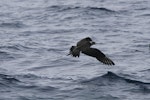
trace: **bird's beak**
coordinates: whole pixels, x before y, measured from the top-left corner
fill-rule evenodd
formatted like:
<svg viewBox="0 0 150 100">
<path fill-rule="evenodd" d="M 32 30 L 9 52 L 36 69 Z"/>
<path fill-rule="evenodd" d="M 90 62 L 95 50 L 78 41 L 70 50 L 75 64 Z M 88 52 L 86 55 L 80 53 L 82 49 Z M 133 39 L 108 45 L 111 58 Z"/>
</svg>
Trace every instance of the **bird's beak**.
<svg viewBox="0 0 150 100">
<path fill-rule="evenodd" d="M 90 42 L 92 45 L 97 44 L 95 42 L 91 41 Z"/>
</svg>

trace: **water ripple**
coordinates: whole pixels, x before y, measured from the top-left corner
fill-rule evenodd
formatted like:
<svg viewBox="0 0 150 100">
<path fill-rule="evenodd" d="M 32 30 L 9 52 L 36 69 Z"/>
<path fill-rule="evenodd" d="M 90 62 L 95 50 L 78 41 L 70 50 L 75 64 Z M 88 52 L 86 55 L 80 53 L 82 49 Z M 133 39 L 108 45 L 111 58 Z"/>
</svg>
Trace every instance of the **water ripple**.
<svg viewBox="0 0 150 100">
<path fill-rule="evenodd" d="M 22 28 L 26 26 L 26 25 L 21 22 L 2 22 L 4 23 L 0 23 L 0 27 L 5 28 Z"/>
</svg>

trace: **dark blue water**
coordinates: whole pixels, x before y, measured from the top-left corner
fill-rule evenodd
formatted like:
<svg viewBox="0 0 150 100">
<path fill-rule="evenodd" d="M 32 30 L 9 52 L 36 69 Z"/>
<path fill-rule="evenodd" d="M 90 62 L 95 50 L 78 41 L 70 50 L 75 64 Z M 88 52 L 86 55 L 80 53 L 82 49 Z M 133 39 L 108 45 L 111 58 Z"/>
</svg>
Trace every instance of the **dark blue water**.
<svg viewBox="0 0 150 100">
<path fill-rule="evenodd" d="M 0 100 L 150 100 L 150 56 L 150 0 L 1 0 L 0 3 Z M 93 58 L 81 54 L 81 58 L 74 58 L 70 56 L 65 56 L 68 54 L 70 46 L 75 45 L 77 41 L 88 36 L 98 43 L 94 47 L 99 49 L 103 52 L 115 62 L 116 66 L 110 66 L 104 65 Z"/>
</svg>

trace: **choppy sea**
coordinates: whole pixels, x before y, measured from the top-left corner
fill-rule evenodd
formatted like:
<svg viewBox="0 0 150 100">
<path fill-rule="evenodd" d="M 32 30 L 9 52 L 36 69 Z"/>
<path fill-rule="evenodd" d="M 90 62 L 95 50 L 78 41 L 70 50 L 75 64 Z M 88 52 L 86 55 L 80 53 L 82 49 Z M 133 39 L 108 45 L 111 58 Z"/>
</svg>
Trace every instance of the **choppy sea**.
<svg viewBox="0 0 150 100">
<path fill-rule="evenodd" d="M 150 100 L 150 5 L 150 0 L 0 0 L 0 100 Z M 71 46 L 76 44 L 76 42 L 85 37 L 90 37 L 97 43 L 94 47 L 99 49 L 115 62 L 116 66 L 108 66 L 101 63 L 95 59 L 82 54 L 79 58 L 74 58 L 70 56 L 66 56 L 68 53 Z"/>
</svg>

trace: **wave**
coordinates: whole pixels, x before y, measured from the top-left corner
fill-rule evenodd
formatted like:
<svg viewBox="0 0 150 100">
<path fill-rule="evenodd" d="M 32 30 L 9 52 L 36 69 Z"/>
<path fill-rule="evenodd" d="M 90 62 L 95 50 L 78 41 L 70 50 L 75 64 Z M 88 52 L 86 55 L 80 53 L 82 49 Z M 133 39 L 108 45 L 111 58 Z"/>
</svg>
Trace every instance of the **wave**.
<svg viewBox="0 0 150 100">
<path fill-rule="evenodd" d="M 37 90 L 41 92 L 47 92 L 50 91 L 48 92 L 56 90 L 57 88 L 50 86 L 43 86 L 34 84 L 30 84 L 26 85 L 27 84 L 24 84 L 17 86 L 23 89 L 26 89 Z"/>
<path fill-rule="evenodd" d="M 93 10 L 98 10 L 108 12 L 116 12 L 116 11 L 102 7 L 98 8 L 100 7 L 87 7 L 88 9 Z"/>
<path fill-rule="evenodd" d="M 21 22 L 2 22 L 1 24 L 0 22 L 0 27 L 7 28 L 21 28 L 27 26 Z"/>
<path fill-rule="evenodd" d="M 58 88 L 50 86 L 44 86 L 40 84 L 35 84 L 34 82 L 42 79 L 43 80 L 47 79 L 45 78 L 47 77 L 42 77 L 31 74 L 21 75 L 12 75 L 0 74 L 0 88 L 8 88 L 10 89 L 11 87 L 15 87 L 25 90 L 25 89 L 30 90 L 30 89 L 33 90 L 37 91 L 37 90 L 41 92 L 46 92 L 50 91 L 49 92 L 54 90 Z M 33 82 L 30 81 L 32 80 Z"/>
<path fill-rule="evenodd" d="M 53 10 L 62 11 L 75 9 L 79 9 L 80 7 L 69 6 L 61 5 L 55 5 L 45 8 L 48 10 Z"/>
<path fill-rule="evenodd" d="M 62 6 L 58 5 L 54 5 L 46 8 L 48 10 L 62 11 L 76 10 L 82 10 L 86 11 L 84 10 L 91 11 L 99 11 L 112 12 L 117 12 L 115 11 L 107 8 L 101 7 L 91 7 L 89 6 L 85 7 L 75 6 L 61 5 Z"/>
<path fill-rule="evenodd" d="M 8 46 L 0 46 L 0 61 L 10 60 L 14 60 L 16 58 L 24 57 L 24 54 L 20 53 L 20 51 L 23 51 L 28 52 L 26 51 L 33 49 L 22 45 L 10 45 Z"/>
<path fill-rule="evenodd" d="M 112 72 L 108 72 L 107 74 L 101 75 L 103 76 L 93 78 L 89 80 L 83 81 L 83 83 L 94 83 L 98 84 L 103 82 L 101 81 L 106 81 L 107 80 L 109 82 L 117 82 L 115 83 L 120 82 L 122 82 L 120 81 L 133 84 L 138 85 L 150 85 L 150 83 L 140 81 L 136 80 L 129 79 L 124 77 L 122 77 Z"/>
<path fill-rule="evenodd" d="M 7 81 L 11 83 L 14 82 L 21 82 L 19 80 L 14 77 L 10 75 L 2 74 L 0 74 L 0 78 L 5 81 Z"/>
<path fill-rule="evenodd" d="M 0 87 L 3 88 L 7 87 L 6 88 L 11 86 L 9 85 L 14 85 L 18 83 L 18 82 L 22 82 L 21 81 L 14 77 L 10 75 L 2 74 L 0 74 Z"/>
<path fill-rule="evenodd" d="M 30 79 L 28 80 L 32 79 L 31 80 L 35 79 L 33 80 L 40 79 L 50 79 L 47 77 L 43 77 L 32 74 L 28 73 L 30 74 L 27 74 L 15 75 L 17 78 L 22 79 Z"/>
<path fill-rule="evenodd" d="M 149 17 L 150 15 L 149 13 L 145 14 L 139 15 L 136 17 Z"/>
<path fill-rule="evenodd" d="M 38 83 L 37 81 L 42 80 L 40 81 L 45 80 L 50 80 L 50 78 L 46 77 L 39 76 L 32 74 L 23 74 L 19 75 L 15 75 L 15 77 L 22 80 L 19 85 L 18 83 L 17 86 L 17 87 L 26 90 L 24 89 L 31 90 L 29 89 L 42 92 L 47 92 L 50 91 L 48 92 L 56 90 L 57 88 L 52 86 L 39 84 Z"/>
<path fill-rule="evenodd" d="M 145 70 L 141 70 L 140 72 L 150 72 L 150 69 L 143 69 Z"/>
<path fill-rule="evenodd" d="M 0 51 L 0 61 L 12 60 L 16 57 L 13 57 L 10 53 L 2 51 Z"/>
<path fill-rule="evenodd" d="M 13 50 L 17 51 L 20 50 L 24 50 L 31 49 L 31 48 L 18 44 L 19 45 L 15 45 L 5 46 L 0 46 L 0 49 L 4 50 L 2 49 L 7 50 Z"/>
<path fill-rule="evenodd" d="M 1 51 L 0 52 L 1 57 L 3 54 L 5 56 L 9 55 L 7 52 Z"/>
<path fill-rule="evenodd" d="M 123 77 L 117 75 L 112 72 L 108 72 L 107 74 L 102 76 L 103 77 L 112 79 L 110 78 L 112 78 L 126 81 L 127 83 L 140 84 L 145 84 L 150 85 L 150 83 L 139 81 L 138 80 L 134 80 Z"/>
<path fill-rule="evenodd" d="M 82 84 L 87 85 L 93 85 L 95 86 L 96 84 L 96 87 L 102 87 L 100 86 L 104 87 L 102 86 L 106 87 L 104 86 L 108 87 L 109 86 L 117 88 L 122 88 L 126 89 L 123 91 L 138 93 L 144 93 L 149 94 L 150 92 L 150 83 L 146 82 L 144 82 L 140 81 L 127 78 L 120 76 L 112 72 L 108 72 L 108 73 L 101 76 L 97 77 L 87 80 L 81 82 Z"/>
</svg>

